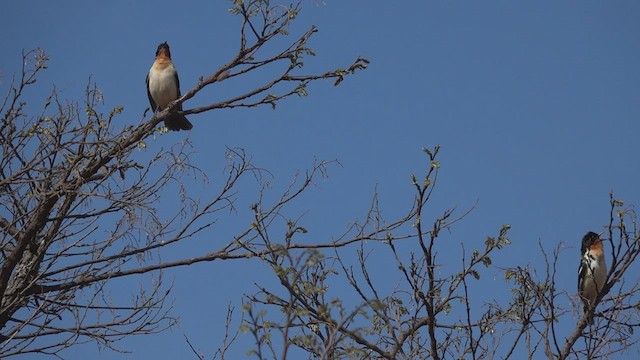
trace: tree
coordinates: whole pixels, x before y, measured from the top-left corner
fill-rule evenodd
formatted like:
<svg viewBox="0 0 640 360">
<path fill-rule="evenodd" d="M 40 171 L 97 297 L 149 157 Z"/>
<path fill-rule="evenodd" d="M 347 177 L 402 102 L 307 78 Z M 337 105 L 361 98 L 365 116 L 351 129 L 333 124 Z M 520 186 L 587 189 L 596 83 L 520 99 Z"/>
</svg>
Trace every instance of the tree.
<svg viewBox="0 0 640 360">
<path fill-rule="evenodd" d="M 158 256 L 213 228 L 226 212 L 234 208 L 242 179 L 257 179 L 259 189 L 266 171 L 253 165 L 242 149 L 228 149 L 226 177 L 216 194 L 206 198 L 191 197 L 185 177 L 205 181 L 206 174 L 189 160 L 188 142 L 163 151 L 150 151 L 149 139 L 158 134 L 157 125 L 187 99 L 199 95 L 203 88 L 227 79 L 282 66 L 282 72 L 251 91 L 183 112 L 188 115 L 217 109 L 271 105 L 293 95 L 306 96 L 308 83 L 331 78 L 337 85 L 347 75 L 366 67 L 367 61 L 359 58 L 347 68 L 314 75 L 299 75 L 303 58 L 314 54 L 306 45 L 315 27 L 278 49 L 276 39 L 287 39 L 288 25 L 295 19 L 300 4 L 284 7 L 262 0 L 234 1 L 232 12 L 241 19 L 238 53 L 226 64 L 209 75 L 166 110 L 139 125 L 118 130 L 113 119 L 122 115 L 121 107 L 102 113 L 100 91 L 88 85 L 84 104 L 64 103 L 54 90 L 42 111 L 30 116 L 23 99 L 46 64 L 47 56 L 40 50 L 23 54 L 26 66 L 0 107 L 3 156 L 0 179 L 0 217 L 2 262 L 0 266 L 0 356 L 38 353 L 55 355 L 80 342 L 92 341 L 115 350 L 119 338 L 162 331 L 174 323 L 168 298 L 171 285 L 164 284 L 161 270 L 203 262 L 234 259 L 266 263 L 278 285 L 259 284 L 256 292 L 245 297 L 239 328 L 231 328 L 232 311 L 227 320 L 227 337 L 212 357 L 224 359 L 237 338 L 246 334 L 256 342 L 250 353 L 259 358 L 491 358 L 547 357 L 552 358 L 606 358 L 635 348 L 638 341 L 638 293 L 637 262 L 639 238 L 634 210 L 610 195 L 610 219 L 605 226 L 610 270 L 606 284 L 594 309 L 595 324 L 588 326 L 574 290 L 558 288 L 559 259 L 568 251 L 563 243 L 551 251 L 539 247 L 544 263 L 495 268 L 493 259 L 509 252 L 509 224 L 498 228 L 495 235 L 452 242 L 445 234 L 467 213 L 444 209 L 436 216 L 430 200 L 437 186 L 440 147 L 425 148 L 425 174 L 411 177 L 414 192 L 403 214 L 389 220 L 375 193 L 368 212 L 334 240 L 312 241 L 305 236 L 308 226 L 299 219 L 286 219 L 282 209 L 297 199 L 316 178 L 324 176 L 330 162 L 318 161 L 275 200 L 269 201 L 261 192 L 252 207 L 253 219 L 214 249 L 197 257 L 164 261 Z M 135 281 L 125 283 L 135 295 L 130 303 L 110 298 L 110 288 L 138 274 L 149 274 L 151 285 L 134 290 Z M 487 300 L 478 296 L 478 286 L 486 286 L 488 273 L 502 275 L 508 291 Z M 378 280 L 379 263 L 390 264 L 385 271 L 395 271 L 399 282 L 389 285 Z M 173 201 L 174 214 L 167 216 L 159 210 L 164 201 Z M 461 262 L 443 263 L 444 253 L 458 254 Z M 561 330 L 569 322 L 573 331 Z"/>
<path fill-rule="evenodd" d="M 304 235 L 303 225 L 291 222 L 285 239 L 276 239 L 260 234 L 267 247 L 283 249 L 261 259 L 272 268 L 280 287 L 261 287 L 246 298 L 239 332 L 248 333 L 256 343 L 251 353 L 260 359 L 273 358 L 360 359 L 376 358 L 393 359 L 453 359 L 534 358 L 564 359 L 569 358 L 611 358 L 625 352 L 637 352 L 640 302 L 640 280 L 637 276 L 637 258 L 640 253 L 640 235 L 634 210 L 610 194 L 610 218 L 603 235 L 606 239 L 609 270 L 606 283 L 594 305 L 583 315 L 581 302 L 575 290 L 559 289 L 555 283 L 558 272 L 568 270 L 557 262 L 568 244 L 559 244 L 551 253 L 540 245 L 539 252 L 544 263 L 496 269 L 491 258 L 505 255 L 511 242 L 508 236 L 509 225 L 503 225 L 495 235 L 481 239 L 467 239 L 457 247 L 442 237 L 443 230 L 448 230 L 469 212 L 455 216 L 454 210 L 446 210 L 430 221 L 425 213 L 436 184 L 440 165 L 436 158 L 440 147 L 425 150 L 427 170 L 423 177 L 411 176 L 416 194 L 405 215 L 396 221 L 385 221 L 376 195 L 364 220 L 355 223 L 328 249 L 301 249 L 293 239 Z M 502 274 L 510 292 L 499 295 L 495 293 L 486 302 L 478 296 L 478 287 L 496 285 L 484 275 L 493 268 L 492 274 Z M 398 283 L 390 284 L 377 280 L 375 274 L 381 263 L 387 271 L 397 271 Z M 461 258 L 459 265 L 441 263 L 441 255 L 456 252 Z M 342 244 L 357 243 L 357 263 L 349 253 L 352 249 L 342 249 Z M 215 354 L 224 358 L 231 341 L 223 344 Z M 589 327 L 587 320 L 592 313 L 596 315 L 596 322 Z M 477 249 L 469 250 L 469 243 L 476 244 Z M 574 328 L 570 333 L 562 329 Z"/>
<path fill-rule="evenodd" d="M 264 171 L 252 165 L 242 149 L 228 149 L 226 179 L 215 194 L 208 198 L 191 198 L 183 180 L 188 175 L 203 180 L 206 175 L 189 161 L 188 143 L 151 154 L 135 150 L 150 150 L 146 140 L 165 130 L 155 128 L 185 101 L 197 95 L 204 88 L 230 78 L 276 69 L 281 71 L 254 89 L 183 112 L 193 114 L 219 109 L 270 105 L 275 107 L 278 102 L 293 95 L 306 96 L 308 83 L 329 78 L 337 85 L 347 76 L 367 66 L 367 59 L 358 58 L 346 68 L 310 75 L 301 74 L 304 58 L 315 54 L 306 44 L 316 31 L 315 26 L 282 46 L 275 39 L 287 39 L 289 27 L 300 9 L 300 4 L 284 6 L 263 0 L 233 1 L 232 12 L 240 18 L 239 50 L 230 61 L 199 81 L 197 85 L 163 111 L 138 125 L 117 129 L 114 120 L 124 112 L 120 106 L 104 114 L 101 109 L 101 94 L 95 85 L 88 84 L 83 104 L 63 102 L 54 89 L 47 98 L 43 109 L 34 113 L 23 99 L 36 82 L 38 75 L 47 68 L 47 54 L 39 49 L 23 53 L 23 67 L 20 77 L 12 83 L 0 109 L 3 116 L 0 131 L 2 154 L 0 180 L 0 257 L 0 357 L 32 353 L 58 355 L 62 350 L 81 342 L 94 341 L 104 347 L 115 348 L 117 340 L 132 335 L 159 332 L 175 324 L 167 301 L 171 285 L 164 284 L 161 270 L 200 262 L 263 256 L 275 250 L 256 243 L 268 221 L 306 189 L 314 177 L 320 176 L 327 163 L 319 162 L 273 204 L 258 198 L 254 207 L 262 222 L 259 226 L 242 226 L 236 235 L 208 253 L 192 258 L 164 261 L 154 255 L 168 251 L 210 228 L 224 212 L 233 208 L 239 179 L 253 176 L 259 179 Z M 110 286 L 133 275 L 151 273 L 152 285 L 140 287 L 128 303 L 110 297 Z M 160 196 L 178 192 L 171 200 L 180 204 L 172 215 L 165 217 L 159 213 Z"/>
</svg>

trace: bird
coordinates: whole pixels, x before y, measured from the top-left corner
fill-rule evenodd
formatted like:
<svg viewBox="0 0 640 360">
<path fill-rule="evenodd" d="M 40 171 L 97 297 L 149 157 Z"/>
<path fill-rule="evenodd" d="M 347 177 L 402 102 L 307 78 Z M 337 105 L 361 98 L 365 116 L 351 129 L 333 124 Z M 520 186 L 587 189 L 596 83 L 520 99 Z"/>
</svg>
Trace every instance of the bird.
<svg viewBox="0 0 640 360">
<path fill-rule="evenodd" d="M 164 110 L 170 103 L 180 97 L 180 86 L 177 71 L 172 61 L 169 46 L 167 42 L 163 42 L 158 47 L 156 53 L 155 60 L 146 78 L 146 84 L 149 101 L 153 112 Z M 184 115 L 175 112 L 171 114 L 164 121 L 166 127 L 170 130 L 176 131 L 181 130 L 189 130 L 193 127 L 192 123 L 188 121 Z M 182 103 L 177 107 L 177 111 L 182 111 Z"/>
<path fill-rule="evenodd" d="M 603 244 L 597 233 L 589 232 L 582 238 L 581 251 L 581 260 L 579 268 L 578 283 L 578 293 L 584 305 L 583 310 L 586 314 L 590 307 L 594 305 L 597 298 L 601 292 L 605 284 L 607 275 L 607 270 L 603 248 Z M 593 314 L 586 320 L 589 325 L 593 323 Z"/>
</svg>

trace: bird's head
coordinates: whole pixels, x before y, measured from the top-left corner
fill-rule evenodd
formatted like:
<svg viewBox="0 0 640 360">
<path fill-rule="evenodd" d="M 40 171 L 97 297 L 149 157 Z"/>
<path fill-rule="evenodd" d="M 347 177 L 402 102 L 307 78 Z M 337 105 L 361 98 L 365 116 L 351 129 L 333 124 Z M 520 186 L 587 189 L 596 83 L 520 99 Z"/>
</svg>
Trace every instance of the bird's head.
<svg viewBox="0 0 640 360">
<path fill-rule="evenodd" d="M 162 42 L 158 47 L 156 53 L 156 57 L 161 56 L 165 56 L 169 58 L 171 58 L 171 56 L 169 46 L 167 42 Z"/>
<path fill-rule="evenodd" d="M 594 232 L 588 232 L 583 238 L 582 240 L 581 253 L 584 254 L 595 244 L 600 243 L 601 241 L 598 234 Z"/>
</svg>

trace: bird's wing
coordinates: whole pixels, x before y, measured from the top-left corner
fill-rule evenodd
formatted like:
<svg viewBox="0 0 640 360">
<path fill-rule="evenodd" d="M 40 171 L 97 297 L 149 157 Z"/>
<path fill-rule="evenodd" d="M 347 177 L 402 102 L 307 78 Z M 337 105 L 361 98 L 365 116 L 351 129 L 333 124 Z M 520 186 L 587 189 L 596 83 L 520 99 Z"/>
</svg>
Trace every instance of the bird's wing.
<svg viewBox="0 0 640 360">
<path fill-rule="evenodd" d="M 177 70 L 174 73 L 175 80 L 177 91 L 177 98 L 181 97 L 180 85 Z M 183 110 L 182 106 L 182 102 L 178 107 L 178 110 L 181 111 Z"/>
<path fill-rule="evenodd" d="M 147 74 L 146 81 L 145 80 L 146 84 L 148 98 L 150 103 L 152 112 L 154 112 L 155 113 L 157 109 L 157 105 L 153 99 L 153 98 L 150 92 L 149 85 L 149 74 Z"/>
<path fill-rule="evenodd" d="M 584 285 L 583 283 L 586 281 L 588 274 L 589 261 L 588 260 L 585 256 L 589 256 L 587 255 L 586 255 L 581 258 L 578 274 L 578 292 L 580 293 Z"/>
</svg>

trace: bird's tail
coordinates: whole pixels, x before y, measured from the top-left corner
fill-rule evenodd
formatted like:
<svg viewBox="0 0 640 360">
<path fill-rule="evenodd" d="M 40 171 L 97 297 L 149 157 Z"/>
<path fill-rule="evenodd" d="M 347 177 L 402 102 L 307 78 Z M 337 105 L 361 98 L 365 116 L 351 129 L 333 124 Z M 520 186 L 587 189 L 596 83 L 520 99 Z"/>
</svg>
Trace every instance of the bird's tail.
<svg viewBox="0 0 640 360">
<path fill-rule="evenodd" d="M 185 116 L 181 114 L 175 113 L 169 116 L 165 121 L 165 125 L 168 129 L 173 131 L 184 130 L 191 130 L 193 126 L 191 122 L 189 122 Z"/>
</svg>

